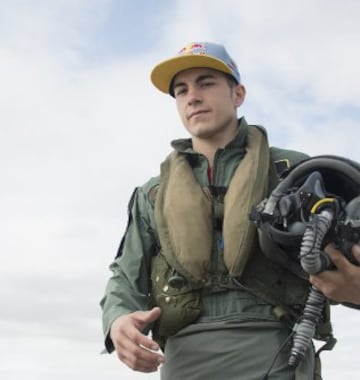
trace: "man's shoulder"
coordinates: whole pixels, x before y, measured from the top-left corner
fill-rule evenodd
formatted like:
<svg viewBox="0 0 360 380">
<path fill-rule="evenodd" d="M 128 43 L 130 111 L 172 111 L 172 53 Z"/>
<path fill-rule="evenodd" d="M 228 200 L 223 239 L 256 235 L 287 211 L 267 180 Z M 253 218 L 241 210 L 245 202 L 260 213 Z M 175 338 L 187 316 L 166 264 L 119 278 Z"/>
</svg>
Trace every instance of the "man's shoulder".
<svg viewBox="0 0 360 380">
<path fill-rule="evenodd" d="M 138 187 L 138 192 L 140 196 L 142 195 L 148 203 L 149 201 L 151 205 L 154 205 L 156 195 L 160 182 L 160 176 L 154 176 L 156 177 L 152 177 L 143 184 L 142 185 Z"/>
<path fill-rule="evenodd" d="M 156 177 L 152 177 L 145 182 L 139 187 L 143 190 L 141 191 L 147 192 L 151 190 L 154 186 L 158 186 L 160 181 L 160 176 L 154 176 Z"/>
<path fill-rule="evenodd" d="M 283 162 L 288 168 L 293 166 L 309 158 L 309 155 L 299 151 L 286 149 L 277 147 L 271 147 L 270 150 L 270 155 L 271 161 L 275 163 L 279 163 Z"/>
</svg>

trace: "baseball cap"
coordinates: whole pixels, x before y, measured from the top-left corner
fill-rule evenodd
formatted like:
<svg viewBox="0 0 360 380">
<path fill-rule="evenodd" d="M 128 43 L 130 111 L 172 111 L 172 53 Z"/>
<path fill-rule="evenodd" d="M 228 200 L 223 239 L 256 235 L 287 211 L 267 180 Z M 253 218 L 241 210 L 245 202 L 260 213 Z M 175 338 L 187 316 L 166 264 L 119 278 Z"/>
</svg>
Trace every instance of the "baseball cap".
<svg viewBox="0 0 360 380">
<path fill-rule="evenodd" d="M 232 76 L 239 85 L 240 81 L 240 74 L 236 64 L 230 56 L 223 45 L 207 42 L 191 42 L 181 49 L 176 56 L 160 63 L 154 67 L 151 73 L 151 80 L 155 87 L 165 93 L 170 93 L 170 88 L 173 78 L 181 71 L 192 68 L 211 68 L 223 72 Z"/>
</svg>

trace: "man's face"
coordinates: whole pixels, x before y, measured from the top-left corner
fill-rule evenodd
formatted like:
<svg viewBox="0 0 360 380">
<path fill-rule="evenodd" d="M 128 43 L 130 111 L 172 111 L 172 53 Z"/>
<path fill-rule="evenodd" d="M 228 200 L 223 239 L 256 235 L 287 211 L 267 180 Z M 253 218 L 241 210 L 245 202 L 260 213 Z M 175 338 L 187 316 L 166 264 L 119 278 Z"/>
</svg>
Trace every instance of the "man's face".
<svg viewBox="0 0 360 380">
<path fill-rule="evenodd" d="M 216 70 L 204 68 L 195 68 L 182 71 L 174 78 L 173 85 L 173 89 L 178 111 L 181 119 L 184 125 L 193 138 L 204 139 L 211 139 L 229 133 L 229 129 L 235 129 L 237 126 L 237 115 L 236 111 L 237 107 L 241 105 L 245 96 L 245 90 L 243 86 L 239 85 L 230 86 L 229 81 L 223 73 Z"/>
</svg>

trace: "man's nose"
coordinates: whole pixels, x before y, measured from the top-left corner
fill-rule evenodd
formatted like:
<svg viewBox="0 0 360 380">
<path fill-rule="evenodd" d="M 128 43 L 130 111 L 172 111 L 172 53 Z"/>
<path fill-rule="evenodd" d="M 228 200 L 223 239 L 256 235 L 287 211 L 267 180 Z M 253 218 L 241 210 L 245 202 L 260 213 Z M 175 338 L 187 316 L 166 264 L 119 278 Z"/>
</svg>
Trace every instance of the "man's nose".
<svg viewBox="0 0 360 380">
<path fill-rule="evenodd" d="M 202 100 L 201 94 L 199 88 L 196 86 L 189 86 L 188 91 L 188 103 L 189 105 L 193 105 L 197 103 L 200 103 Z"/>
</svg>

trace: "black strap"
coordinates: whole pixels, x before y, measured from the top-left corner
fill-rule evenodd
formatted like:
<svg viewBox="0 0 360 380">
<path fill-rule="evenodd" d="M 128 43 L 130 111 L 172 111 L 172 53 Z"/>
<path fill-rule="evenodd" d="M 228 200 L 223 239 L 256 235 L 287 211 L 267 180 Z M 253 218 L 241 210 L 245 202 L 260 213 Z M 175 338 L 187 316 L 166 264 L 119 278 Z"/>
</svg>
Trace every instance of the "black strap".
<svg viewBox="0 0 360 380">
<path fill-rule="evenodd" d="M 137 188 L 135 188 L 130 198 L 128 205 L 128 209 L 127 211 L 128 215 L 128 219 L 125 231 L 120 242 L 120 244 L 117 253 L 115 257 L 116 258 L 120 257 L 122 254 L 123 247 L 125 239 L 126 233 L 131 223 L 133 218 L 132 215 L 132 208 L 134 204 L 135 198 L 138 190 L 138 186 Z"/>
</svg>

